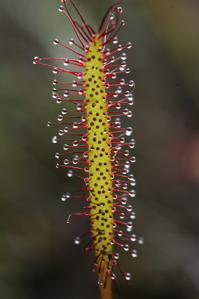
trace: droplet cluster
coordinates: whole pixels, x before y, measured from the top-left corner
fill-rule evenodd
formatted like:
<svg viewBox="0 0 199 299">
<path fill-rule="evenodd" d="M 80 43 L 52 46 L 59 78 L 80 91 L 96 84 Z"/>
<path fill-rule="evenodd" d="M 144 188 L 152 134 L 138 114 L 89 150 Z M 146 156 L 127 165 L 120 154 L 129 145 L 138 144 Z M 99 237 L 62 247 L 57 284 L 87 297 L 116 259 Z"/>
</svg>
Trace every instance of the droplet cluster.
<svg viewBox="0 0 199 299">
<path fill-rule="evenodd" d="M 105 262 L 107 275 L 114 280 L 116 276 L 116 267 L 128 282 L 131 278 L 131 273 L 122 271 L 119 262 L 121 252 L 128 252 L 132 258 L 138 257 L 137 246 L 143 244 L 143 237 L 138 238 L 134 232 L 134 220 L 136 216 L 134 208 L 135 189 L 136 182 L 134 176 L 131 172 L 136 159 L 132 152 L 135 147 L 135 142 L 131 120 L 133 116 L 132 107 L 134 105 L 133 90 L 135 86 L 134 81 L 127 78 L 131 71 L 127 64 L 127 55 L 126 51 L 133 46 L 129 41 L 126 45 L 121 45 L 117 36 L 119 30 L 123 28 L 126 23 L 121 19 L 122 9 L 117 3 L 109 8 L 99 27 L 96 31 L 86 22 L 73 1 L 69 1 L 78 15 L 75 20 L 69 10 L 67 1 L 62 0 L 59 12 L 64 14 L 70 22 L 75 32 L 75 38 L 70 39 L 68 45 L 55 38 L 53 42 L 55 46 L 61 47 L 73 54 L 75 58 L 60 57 L 62 58 L 35 57 L 32 63 L 51 68 L 53 75 L 64 74 L 71 76 L 71 80 L 60 80 L 59 76 L 52 81 L 52 98 L 57 104 L 62 105 L 61 110 L 56 120 L 47 122 L 47 126 L 56 125 L 58 129 L 57 133 L 52 139 L 52 144 L 62 144 L 62 150 L 55 153 L 56 167 L 65 169 L 69 180 L 74 175 L 84 181 L 85 186 L 84 190 L 77 190 L 73 193 L 67 192 L 60 197 L 62 202 L 78 199 L 85 202 L 84 210 L 69 215 L 66 222 L 70 223 L 73 218 L 82 217 L 88 217 L 90 224 L 90 229 L 73 240 L 76 245 L 82 244 L 87 252 L 91 251 L 95 252 L 95 261 L 93 265 L 93 272 L 100 272 L 101 264 Z M 124 126 L 124 118 L 128 125 Z M 104 284 L 104 281 L 99 281 L 99 284 Z"/>
</svg>

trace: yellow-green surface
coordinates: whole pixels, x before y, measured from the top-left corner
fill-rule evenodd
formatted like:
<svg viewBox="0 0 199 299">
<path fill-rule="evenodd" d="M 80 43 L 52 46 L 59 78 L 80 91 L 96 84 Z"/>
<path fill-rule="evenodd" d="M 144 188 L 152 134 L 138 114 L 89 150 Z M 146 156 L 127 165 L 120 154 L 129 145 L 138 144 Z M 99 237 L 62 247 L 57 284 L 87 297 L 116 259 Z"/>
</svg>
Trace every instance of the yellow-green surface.
<svg viewBox="0 0 199 299">
<path fill-rule="evenodd" d="M 103 68 L 103 56 L 101 48 L 101 40 L 97 35 L 90 45 L 85 60 L 86 61 L 84 78 L 86 102 L 87 125 L 88 129 L 88 144 L 89 180 L 89 191 L 91 214 L 94 214 L 91 218 L 92 230 L 93 236 L 97 237 L 94 241 L 96 254 L 103 253 L 106 259 L 107 254 L 111 254 L 112 248 L 111 242 L 112 238 L 112 180 L 111 176 L 112 172 L 111 165 L 111 149 L 109 133 L 108 112 L 108 107 L 106 98 L 105 83 L 105 76 Z"/>
</svg>

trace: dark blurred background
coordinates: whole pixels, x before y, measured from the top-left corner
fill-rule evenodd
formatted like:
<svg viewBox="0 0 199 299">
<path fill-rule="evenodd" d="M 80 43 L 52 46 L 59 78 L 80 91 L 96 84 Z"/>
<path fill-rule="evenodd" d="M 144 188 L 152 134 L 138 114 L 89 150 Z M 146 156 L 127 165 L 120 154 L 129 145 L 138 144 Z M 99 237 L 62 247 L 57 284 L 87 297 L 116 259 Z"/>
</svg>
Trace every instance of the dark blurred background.
<svg viewBox="0 0 199 299">
<path fill-rule="evenodd" d="M 133 272 L 133 279 L 129 284 L 119 278 L 118 285 L 122 299 L 171 298 L 192 299 L 199 298 L 199 203 L 198 199 L 199 181 L 199 0 L 126 0 L 123 4 L 126 27 L 120 35 L 122 42 L 133 41 L 134 47 L 128 54 L 128 61 L 133 71 L 131 75 L 136 83 L 134 115 L 133 124 L 137 145 L 136 153 L 137 161 L 134 171 L 137 181 L 137 198 L 135 206 L 137 212 L 136 229 L 137 233 L 143 235 L 145 240 L 144 245 L 139 250 L 139 255 L 136 261 L 126 257 L 122 267 Z M 58 14 L 59 1 L 50 1 L 0 0 L 0 96 L 1 100 L 0 121 L 0 298 L 9 299 L 29 299 L 98 298 L 98 289 L 95 276 L 89 270 L 93 257 L 86 255 L 81 248 L 74 247 L 73 238 L 85 229 L 80 221 L 73 221 L 70 226 L 63 224 L 67 216 L 72 210 L 78 209 L 78 203 L 61 203 L 59 193 L 79 188 L 81 184 L 78 179 L 68 179 L 66 174 L 55 169 L 54 153 L 57 147 L 51 144 L 54 128 L 47 129 L 46 122 L 55 118 L 60 107 L 54 104 L 51 98 L 51 82 L 54 76 L 45 69 L 34 66 L 32 60 L 34 56 L 59 56 L 60 51 L 50 43 L 56 36 L 66 41 L 74 35 L 63 15 Z M 88 21 L 96 29 L 104 12 L 113 1 L 77 0 L 76 2 Z"/>
</svg>

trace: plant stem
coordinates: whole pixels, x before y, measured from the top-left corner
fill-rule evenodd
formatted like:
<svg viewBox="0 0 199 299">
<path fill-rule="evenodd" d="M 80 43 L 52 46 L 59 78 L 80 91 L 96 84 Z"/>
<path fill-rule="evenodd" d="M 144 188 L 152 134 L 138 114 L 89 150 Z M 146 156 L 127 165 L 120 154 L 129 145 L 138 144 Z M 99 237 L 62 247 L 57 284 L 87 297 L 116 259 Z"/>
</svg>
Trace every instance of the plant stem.
<svg viewBox="0 0 199 299">
<path fill-rule="evenodd" d="M 111 277 L 109 276 L 107 276 L 107 271 L 106 273 L 107 268 L 105 263 L 103 262 L 101 265 L 101 267 L 99 275 L 99 281 L 103 283 L 101 284 L 100 285 L 100 299 L 112 299 L 112 284 Z"/>
</svg>

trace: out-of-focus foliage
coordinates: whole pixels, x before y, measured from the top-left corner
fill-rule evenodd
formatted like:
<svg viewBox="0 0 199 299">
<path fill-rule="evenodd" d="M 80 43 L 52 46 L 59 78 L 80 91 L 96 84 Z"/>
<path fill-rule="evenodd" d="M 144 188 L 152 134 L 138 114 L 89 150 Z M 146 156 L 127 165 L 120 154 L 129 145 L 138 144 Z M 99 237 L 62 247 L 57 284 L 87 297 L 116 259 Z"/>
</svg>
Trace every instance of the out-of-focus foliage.
<svg viewBox="0 0 199 299">
<path fill-rule="evenodd" d="M 137 162 L 135 172 L 137 179 L 137 200 L 135 204 L 137 215 L 136 231 L 145 237 L 145 244 L 139 251 L 139 258 L 135 261 L 124 260 L 124 267 L 133 272 L 133 279 L 130 285 L 119 280 L 119 288 L 123 298 L 171 298 L 196 299 L 199 295 L 199 258 L 198 254 L 199 242 L 198 235 L 199 219 L 198 215 L 199 207 L 198 195 L 199 187 L 199 65 L 199 2 L 195 0 L 126 0 L 123 5 L 127 27 L 120 35 L 123 41 L 133 41 L 135 47 L 129 54 L 129 63 L 132 69 L 132 77 L 136 82 L 136 101 L 133 124 L 137 142 Z M 0 298 L 9 299 L 30 299 L 97 298 L 97 288 L 94 275 L 88 271 L 92 258 L 87 256 L 73 245 L 73 236 L 84 231 L 83 224 L 75 220 L 69 228 L 63 223 L 70 211 L 78 208 L 78 203 L 61 205 L 58 192 L 81 188 L 81 184 L 76 178 L 72 183 L 63 173 L 55 170 L 53 154 L 55 150 L 50 141 L 54 129 L 47 130 L 46 121 L 56 116 L 58 108 L 51 100 L 50 83 L 53 77 L 49 72 L 32 65 L 32 58 L 37 55 L 42 56 L 60 55 L 50 42 L 55 37 L 59 37 L 67 41 L 72 35 L 72 30 L 63 17 L 56 14 L 58 1 L 50 1 L 0 0 L 0 29 L 1 33 L 0 52 L 0 95 L 1 99 L 0 120 L 0 187 Z M 97 26 L 106 8 L 113 1 L 77 0 L 82 12 L 93 26 Z"/>
</svg>

